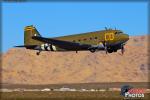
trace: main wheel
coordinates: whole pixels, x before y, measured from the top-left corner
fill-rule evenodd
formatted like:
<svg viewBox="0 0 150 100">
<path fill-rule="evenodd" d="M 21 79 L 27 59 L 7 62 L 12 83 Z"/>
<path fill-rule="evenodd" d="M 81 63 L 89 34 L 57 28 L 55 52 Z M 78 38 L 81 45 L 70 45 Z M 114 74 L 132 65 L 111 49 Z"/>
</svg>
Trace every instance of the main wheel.
<svg viewBox="0 0 150 100">
<path fill-rule="evenodd" d="M 91 49 L 90 52 L 94 53 L 95 51 L 95 49 Z"/>
<path fill-rule="evenodd" d="M 112 49 L 108 49 L 108 53 L 112 53 L 114 51 Z"/>
<path fill-rule="evenodd" d="M 117 49 L 112 50 L 115 52 L 117 52 Z"/>
</svg>

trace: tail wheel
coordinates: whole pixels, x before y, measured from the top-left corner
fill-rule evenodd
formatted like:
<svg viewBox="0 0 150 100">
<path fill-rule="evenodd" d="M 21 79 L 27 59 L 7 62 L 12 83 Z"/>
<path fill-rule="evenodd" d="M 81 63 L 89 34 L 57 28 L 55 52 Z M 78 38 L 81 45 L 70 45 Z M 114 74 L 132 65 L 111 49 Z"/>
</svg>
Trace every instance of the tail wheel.
<svg viewBox="0 0 150 100">
<path fill-rule="evenodd" d="M 41 53 L 37 52 L 36 51 L 36 55 L 39 55 Z"/>
<path fill-rule="evenodd" d="M 36 51 L 36 55 L 40 55 L 40 52 L 42 51 L 38 51 L 37 53 Z"/>
</svg>

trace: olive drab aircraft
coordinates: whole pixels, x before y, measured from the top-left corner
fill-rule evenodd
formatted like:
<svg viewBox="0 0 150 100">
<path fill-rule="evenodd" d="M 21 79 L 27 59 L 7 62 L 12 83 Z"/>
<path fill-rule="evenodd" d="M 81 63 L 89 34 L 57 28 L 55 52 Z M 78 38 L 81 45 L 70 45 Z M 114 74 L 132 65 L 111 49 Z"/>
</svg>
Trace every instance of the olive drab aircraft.
<svg viewBox="0 0 150 100">
<path fill-rule="evenodd" d="M 65 36 L 56 37 L 52 38 L 46 38 L 41 36 L 37 30 L 33 25 L 29 26 L 26 26 L 24 29 L 24 45 L 16 46 L 14 47 L 24 47 L 27 49 L 37 50 L 39 51 L 35 54 L 39 55 L 41 51 L 75 51 L 76 53 L 79 51 L 89 51 L 93 53 L 96 51 L 102 51 L 102 50 L 106 52 L 106 54 L 108 53 L 117 52 L 117 50 L 121 49 L 121 53 L 123 54 L 125 50 L 124 51 L 124 46 L 129 39 L 129 35 L 124 33 L 120 30 L 116 30 L 110 29 L 105 28 L 105 30 L 84 33 L 71 35 Z"/>
</svg>

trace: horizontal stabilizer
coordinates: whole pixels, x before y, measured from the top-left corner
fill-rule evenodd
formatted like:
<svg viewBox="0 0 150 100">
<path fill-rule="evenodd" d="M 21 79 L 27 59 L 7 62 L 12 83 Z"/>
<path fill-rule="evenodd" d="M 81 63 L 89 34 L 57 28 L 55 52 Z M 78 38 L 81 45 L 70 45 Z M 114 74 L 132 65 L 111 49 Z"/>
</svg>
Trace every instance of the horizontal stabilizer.
<svg viewBox="0 0 150 100">
<path fill-rule="evenodd" d="M 13 47 L 18 47 L 23 48 L 23 47 L 31 49 L 35 49 L 34 48 L 38 46 L 36 45 L 18 45 L 20 46 L 15 46 Z"/>
</svg>

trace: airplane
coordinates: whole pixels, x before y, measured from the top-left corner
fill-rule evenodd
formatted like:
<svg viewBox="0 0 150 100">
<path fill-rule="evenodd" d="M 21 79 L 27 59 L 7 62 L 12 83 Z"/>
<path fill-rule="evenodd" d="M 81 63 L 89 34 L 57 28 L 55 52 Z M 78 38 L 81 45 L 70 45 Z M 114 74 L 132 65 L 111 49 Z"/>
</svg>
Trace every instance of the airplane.
<svg viewBox="0 0 150 100">
<path fill-rule="evenodd" d="M 32 25 L 29 26 L 26 26 L 24 29 L 24 45 L 16 46 L 14 47 L 24 47 L 27 49 L 37 50 L 39 51 L 35 53 L 38 55 L 39 55 L 41 51 L 76 51 L 76 53 L 79 51 L 89 51 L 93 53 L 96 51 L 105 51 L 107 55 L 107 53 L 117 52 L 117 50 L 121 49 L 121 53 L 123 54 L 125 50 L 124 51 L 124 46 L 129 39 L 129 35 L 124 33 L 120 30 L 116 30 L 104 28 L 106 29 L 104 30 L 92 32 L 88 32 L 86 33 L 76 34 L 70 35 L 57 37 L 49 38 L 42 37 L 35 27 Z"/>
</svg>

